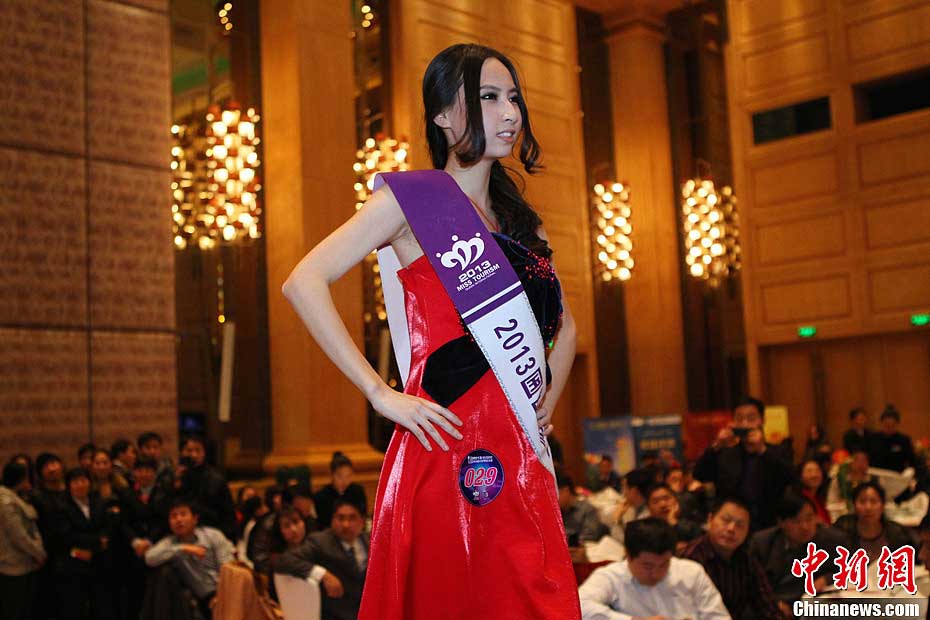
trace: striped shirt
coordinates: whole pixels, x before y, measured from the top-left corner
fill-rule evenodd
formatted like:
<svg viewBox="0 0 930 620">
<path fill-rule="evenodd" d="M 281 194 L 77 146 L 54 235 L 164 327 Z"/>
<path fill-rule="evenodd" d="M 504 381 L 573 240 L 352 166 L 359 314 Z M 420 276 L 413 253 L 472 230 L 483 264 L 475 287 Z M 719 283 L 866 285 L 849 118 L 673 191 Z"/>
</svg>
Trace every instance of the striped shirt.
<svg viewBox="0 0 930 620">
<path fill-rule="evenodd" d="M 761 565 L 751 558 L 744 547 L 737 549 L 728 560 L 719 555 L 706 534 L 688 547 L 683 556 L 701 564 L 721 594 L 724 603 L 731 615 L 735 619 L 752 617 L 761 620 L 782 620 L 786 617 L 779 610 Z"/>
</svg>

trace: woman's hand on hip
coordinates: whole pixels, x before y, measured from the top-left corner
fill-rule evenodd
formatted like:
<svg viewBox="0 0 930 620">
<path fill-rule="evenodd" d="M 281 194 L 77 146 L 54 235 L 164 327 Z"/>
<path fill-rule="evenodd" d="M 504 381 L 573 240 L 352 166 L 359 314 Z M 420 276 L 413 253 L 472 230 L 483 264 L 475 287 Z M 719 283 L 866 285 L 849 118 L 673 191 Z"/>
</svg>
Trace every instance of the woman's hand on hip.
<svg viewBox="0 0 930 620">
<path fill-rule="evenodd" d="M 432 437 L 436 444 L 446 452 L 449 447 L 436 427 L 438 426 L 455 439 L 462 439 L 462 435 L 453 425 L 462 426 L 462 421 L 451 411 L 425 399 L 395 391 L 386 386 L 371 402 L 376 411 L 386 418 L 399 424 L 412 432 L 428 451 L 432 451 L 432 446 L 427 436 Z"/>
</svg>

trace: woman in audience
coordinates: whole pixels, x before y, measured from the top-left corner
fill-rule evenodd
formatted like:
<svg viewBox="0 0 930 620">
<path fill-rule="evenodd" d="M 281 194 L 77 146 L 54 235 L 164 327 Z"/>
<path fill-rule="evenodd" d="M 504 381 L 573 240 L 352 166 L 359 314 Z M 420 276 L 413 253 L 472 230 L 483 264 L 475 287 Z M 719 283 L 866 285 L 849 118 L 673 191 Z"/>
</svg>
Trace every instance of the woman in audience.
<svg viewBox="0 0 930 620">
<path fill-rule="evenodd" d="M 104 508 L 106 535 L 109 540 L 107 554 L 101 558 L 96 570 L 103 579 L 108 582 L 113 606 L 120 618 L 131 616 L 140 609 L 144 592 L 138 588 L 132 588 L 129 582 L 134 553 L 132 542 L 145 537 L 145 533 L 141 531 L 145 514 L 132 489 L 122 475 L 114 471 L 110 455 L 106 450 L 98 449 L 94 453 L 90 471 L 92 492 Z"/>
<path fill-rule="evenodd" d="M 353 482 L 354 468 L 350 459 L 341 452 L 336 451 L 333 455 L 330 466 L 333 481 L 315 494 L 314 499 L 320 527 L 325 528 L 330 526 L 334 510 L 334 505 L 337 499 L 343 498 L 364 509 L 363 518 L 367 513 L 367 498 L 363 487 Z"/>
<path fill-rule="evenodd" d="M 818 520 L 826 525 L 830 525 L 832 521 L 826 507 L 826 487 L 824 474 L 819 462 L 812 458 L 803 460 L 798 469 L 799 489 L 800 493 L 809 499 L 814 507 Z"/>
<path fill-rule="evenodd" d="M 885 490 L 876 482 L 870 481 L 859 484 L 853 492 L 852 497 L 854 512 L 836 519 L 835 527 L 845 532 L 849 539 L 852 549 L 864 548 L 872 562 L 876 562 L 880 556 L 882 547 L 886 546 L 893 551 L 905 545 L 916 545 L 909 531 L 899 524 L 886 518 L 884 512 L 886 497 Z"/>
<path fill-rule="evenodd" d="M 868 453 L 862 449 L 852 453 L 850 460 L 840 465 L 836 474 L 830 484 L 827 497 L 828 506 L 833 510 L 833 506 L 841 506 L 845 503 L 845 512 L 853 510 L 853 492 L 861 483 L 877 481 L 869 472 L 869 460 Z"/>
<path fill-rule="evenodd" d="M 82 620 L 89 619 L 114 620 L 116 616 L 112 597 L 108 591 L 111 585 L 100 575 L 109 562 L 109 549 L 110 541 L 107 531 L 105 507 L 99 497 L 91 491 L 91 482 L 84 468 L 77 467 L 66 472 L 67 493 L 62 503 L 62 511 L 58 519 L 58 537 L 62 543 L 62 555 L 53 559 L 58 593 L 59 617 L 65 620 Z"/>
</svg>

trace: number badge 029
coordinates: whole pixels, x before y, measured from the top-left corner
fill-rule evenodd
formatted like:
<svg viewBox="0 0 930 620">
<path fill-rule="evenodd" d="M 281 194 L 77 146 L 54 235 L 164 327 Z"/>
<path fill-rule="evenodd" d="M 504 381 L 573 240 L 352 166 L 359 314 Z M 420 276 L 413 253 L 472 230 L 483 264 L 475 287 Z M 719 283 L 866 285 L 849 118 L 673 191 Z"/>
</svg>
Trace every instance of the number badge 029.
<svg viewBox="0 0 930 620">
<path fill-rule="evenodd" d="M 499 495 L 504 483 L 504 471 L 498 458 L 488 450 L 476 449 L 465 456 L 460 467 L 459 486 L 464 498 L 474 506 L 482 507 L 490 503 Z"/>
</svg>

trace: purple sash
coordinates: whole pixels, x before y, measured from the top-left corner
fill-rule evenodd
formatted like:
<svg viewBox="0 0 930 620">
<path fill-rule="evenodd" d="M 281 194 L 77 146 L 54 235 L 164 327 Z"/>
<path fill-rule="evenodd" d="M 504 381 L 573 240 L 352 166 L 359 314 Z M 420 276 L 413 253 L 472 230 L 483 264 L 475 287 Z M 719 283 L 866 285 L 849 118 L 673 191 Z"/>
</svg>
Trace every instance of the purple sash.
<svg viewBox="0 0 930 620">
<path fill-rule="evenodd" d="M 538 324 L 519 278 L 502 251 L 455 180 L 443 170 L 423 170 L 419 171 L 377 174 L 374 184 L 375 189 L 387 182 L 398 202 L 408 223 L 448 295 L 488 361 L 537 456 L 550 471 L 554 471 L 548 444 L 536 420 L 536 405 L 545 393 L 545 348 Z M 406 383 L 410 362 L 409 338 L 401 286 L 395 275 L 400 266 L 392 247 L 388 246 L 378 251 L 390 330 L 402 378 Z"/>
</svg>

